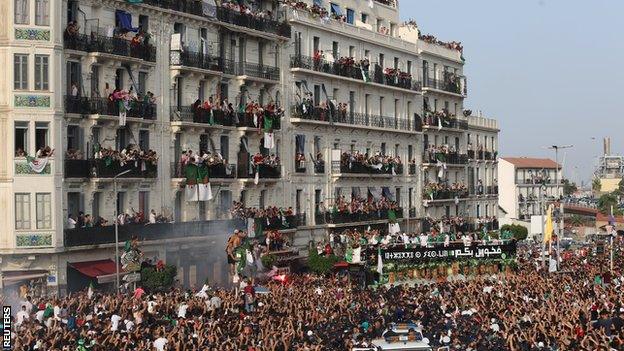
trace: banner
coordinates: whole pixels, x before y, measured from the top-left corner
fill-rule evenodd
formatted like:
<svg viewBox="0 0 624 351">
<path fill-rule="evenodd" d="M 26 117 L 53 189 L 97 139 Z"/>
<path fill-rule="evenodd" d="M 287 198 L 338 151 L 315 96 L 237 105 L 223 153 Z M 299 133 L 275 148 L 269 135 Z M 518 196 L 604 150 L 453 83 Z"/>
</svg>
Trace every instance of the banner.
<svg viewBox="0 0 624 351">
<path fill-rule="evenodd" d="M 516 242 L 510 242 L 505 244 L 495 245 L 496 244 L 464 246 L 462 243 L 452 243 L 447 247 L 423 247 L 419 246 L 415 247 L 390 247 L 381 249 L 380 254 L 384 262 L 403 263 L 422 263 L 434 261 L 443 261 L 469 259 L 509 259 L 514 257 L 516 253 Z M 375 249 L 369 248 L 366 257 L 373 257 L 375 253 Z"/>
</svg>

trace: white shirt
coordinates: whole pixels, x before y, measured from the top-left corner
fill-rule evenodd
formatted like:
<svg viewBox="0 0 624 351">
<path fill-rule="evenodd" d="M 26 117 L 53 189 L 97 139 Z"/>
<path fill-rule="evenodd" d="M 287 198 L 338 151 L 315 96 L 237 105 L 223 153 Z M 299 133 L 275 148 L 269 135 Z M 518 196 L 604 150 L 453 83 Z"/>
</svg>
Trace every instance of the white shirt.
<svg viewBox="0 0 624 351">
<path fill-rule="evenodd" d="M 20 325 L 25 321 L 29 319 L 29 316 L 27 312 L 23 310 L 20 310 L 16 315 L 17 323 L 15 324 Z"/>
<path fill-rule="evenodd" d="M 118 315 L 115 314 L 111 316 L 111 331 L 117 331 L 118 329 L 119 322 L 122 318 Z"/>
<path fill-rule="evenodd" d="M 183 304 L 179 306 L 178 313 L 178 317 L 185 318 L 188 305 L 184 304 Z"/>
<path fill-rule="evenodd" d="M 154 341 L 153 344 L 154 348 L 158 349 L 156 350 L 159 351 L 164 351 L 164 348 L 168 341 L 166 338 L 160 337 Z"/>
<path fill-rule="evenodd" d="M 58 320 L 60 320 L 61 307 L 59 306 L 54 306 L 54 318 Z"/>
<path fill-rule="evenodd" d="M 76 223 L 78 223 L 72 218 L 68 218 L 67 223 L 67 228 L 70 229 L 74 229 L 76 227 Z"/>
<path fill-rule="evenodd" d="M 156 311 L 154 311 L 154 307 L 158 305 L 155 301 L 149 301 L 148 304 L 148 310 L 147 308 L 148 313 L 152 314 Z"/>
<path fill-rule="evenodd" d="M 210 305 L 213 309 L 217 309 L 221 308 L 222 302 L 222 301 L 219 296 L 214 295 L 210 300 Z"/>
<path fill-rule="evenodd" d="M 126 330 L 129 332 L 133 330 L 134 326 L 135 325 L 133 321 L 129 320 L 125 320 L 124 322 L 126 327 Z"/>
<path fill-rule="evenodd" d="M 44 310 L 40 310 L 36 312 L 35 317 L 41 324 L 43 322 L 43 318 Z"/>
<path fill-rule="evenodd" d="M 156 215 L 154 213 L 150 212 L 149 217 L 149 223 L 153 224 L 156 223 Z"/>
<path fill-rule="evenodd" d="M 28 314 L 32 313 L 33 305 L 32 303 L 26 300 L 27 301 L 24 301 L 20 304 L 26 307 L 26 311 Z"/>
</svg>

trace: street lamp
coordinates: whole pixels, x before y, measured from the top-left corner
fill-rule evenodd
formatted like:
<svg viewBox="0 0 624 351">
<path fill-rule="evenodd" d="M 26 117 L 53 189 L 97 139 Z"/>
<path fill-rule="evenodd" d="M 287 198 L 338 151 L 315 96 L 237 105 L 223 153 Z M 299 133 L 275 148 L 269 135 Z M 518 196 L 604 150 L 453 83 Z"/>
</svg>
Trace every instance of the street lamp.
<svg viewBox="0 0 624 351">
<path fill-rule="evenodd" d="M 118 208 L 119 204 L 118 203 L 117 182 L 117 178 L 131 172 L 131 169 L 128 169 L 114 176 L 113 179 L 114 195 L 116 203 L 115 208 L 114 214 L 115 213 L 114 219 L 115 227 L 115 267 L 116 273 L 115 277 L 116 281 L 116 291 L 119 291 L 120 282 L 119 261 L 119 249 L 118 220 Z"/>
</svg>

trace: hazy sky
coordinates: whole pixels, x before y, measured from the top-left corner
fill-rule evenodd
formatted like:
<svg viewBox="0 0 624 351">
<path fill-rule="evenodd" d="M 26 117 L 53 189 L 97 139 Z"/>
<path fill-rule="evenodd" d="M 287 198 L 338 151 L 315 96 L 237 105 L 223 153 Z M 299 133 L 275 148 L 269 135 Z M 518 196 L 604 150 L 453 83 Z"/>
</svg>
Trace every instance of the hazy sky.
<svg viewBox="0 0 624 351">
<path fill-rule="evenodd" d="M 501 130 L 499 141 L 501 156 L 526 156 L 553 157 L 555 153 L 542 147 L 554 144 L 574 144 L 574 148 L 566 153 L 564 175 L 576 181 L 590 179 L 598 155 L 602 153 L 602 138 L 610 135 L 612 140 L 612 153 L 621 154 L 624 143 L 618 136 L 624 126 L 617 103 L 624 101 L 624 74 L 621 67 L 624 60 L 624 27 L 622 20 L 624 1 L 614 0 L 515 0 L 438 0 L 432 1 L 400 0 L 401 19 L 415 18 L 422 33 L 431 34 L 444 41 L 462 41 L 466 61 L 464 72 L 468 79 L 468 96 L 464 107 L 498 119 Z"/>
</svg>

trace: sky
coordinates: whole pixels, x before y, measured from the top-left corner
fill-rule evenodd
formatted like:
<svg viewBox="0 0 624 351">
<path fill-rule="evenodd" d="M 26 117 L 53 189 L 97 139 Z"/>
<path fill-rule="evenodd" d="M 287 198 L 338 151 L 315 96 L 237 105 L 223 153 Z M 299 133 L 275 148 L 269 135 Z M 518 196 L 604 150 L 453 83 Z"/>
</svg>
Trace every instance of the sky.
<svg viewBox="0 0 624 351">
<path fill-rule="evenodd" d="M 565 153 L 564 176 L 580 184 L 581 180 L 588 182 L 591 178 L 597 158 L 602 152 L 602 137 L 611 136 L 611 154 L 622 154 L 624 142 L 619 136 L 624 126 L 618 103 L 624 100 L 624 70 L 620 67 L 624 59 L 624 27 L 621 20 L 624 12 L 624 1 L 616 0 L 469 0 L 400 0 L 400 13 L 402 20 L 415 19 L 422 34 L 432 34 L 442 41 L 461 41 L 464 47 L 465 66 L 463 71 L 468 80 L 468 97 L 464 103 L 464 108 L 483 112 L 484 117 L 496 118 L 499 123 L 499 156 L 554 157 L 554 151 L 544 148 L 550 145 L 575 145 Z M 564 157 L 562 150 L 559 155 L 560 163 Z"/>
</svg>

